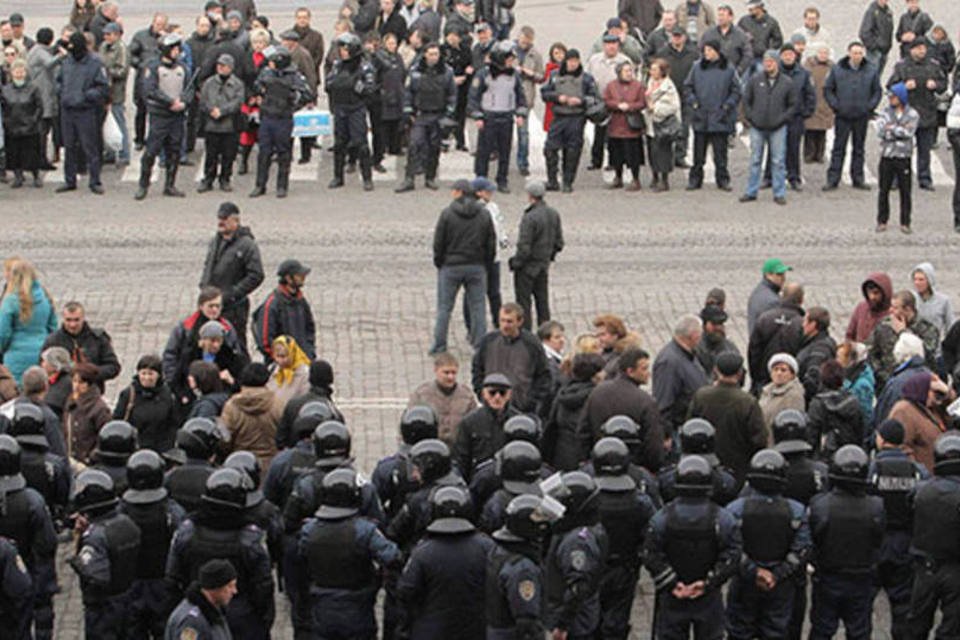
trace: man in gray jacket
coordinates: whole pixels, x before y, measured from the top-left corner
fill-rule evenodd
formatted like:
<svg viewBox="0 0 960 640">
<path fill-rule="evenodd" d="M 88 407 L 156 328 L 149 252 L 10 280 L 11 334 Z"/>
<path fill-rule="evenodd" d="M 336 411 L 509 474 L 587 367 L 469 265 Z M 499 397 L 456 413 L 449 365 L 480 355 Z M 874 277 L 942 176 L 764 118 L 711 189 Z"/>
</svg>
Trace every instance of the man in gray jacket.
<svg viewBox="0 0 960 640">
<path fill-rule="evenodd" d="M 549 266 L 564 245 L 561 221 L 558 212 L 543 201 L 546 190 L 545 184 L 537 179 L 527 182 L 526 188 L 529 204 L 521 219 L 516 253 L 509 261 L 509 267 L 514 273 L 514 283 L 516 299 L 524 312 L 524 328 L 529 331 L 532 327 L 531 310 L 531 298 L 535 298 L 537 313 L 537 326 L 550 320 L 548 281 Z"/>
<path fill-rule="evenodd" d="M 232 169 L 237 152 L 239 139 L 238 120 L 245 93 L 244 83 L 233 73 L 236 60 L 229 54 L 220 54 L 217 60 L 216 73 L 204 82 L 200 94 L 200 110 L 204 115 L 205 149 L 204 177 L 197 190 L 199 194 L 212 190 L 214 180 L 219 177 L 220 190 L 224 192 L 232 191 L 231 181 Z"/>
<path fill-rule="evenodd" d="M 751 294 L 748 301 L 747 318 L 748 334 L 752 334 L 757 320 L 762 313 L 777 306 L 780 302 L 780 292 L 786 281 L 786 273 L 793 269 L 785 264 L 778 258 L 771 258 L 764 262 L 762 270 L 763 278 Z"/>
<path fill-rule="evenodd" d="M 55 128 L 55 124 L 59 116 L 59 103 L 56 93 L 56 74 L 67 52 L 58 46 L 52 46 L 54 41 L 54 34 L 52 30 L 45 27 L 37 31 L 37 44 L 29 50 L 27 55 L 28 73 L 32 83 L 39 88 L 43 106 L 43 111 L 41 125 L 41 169 L 48 170 L 55 169 L 48 159 L 47 150 L 47 137 Z M 54 144 L 55 149 L 60 145 Z M 55 135 L 55 140 L 60 135 Z"/>
<path fill-rule="evenodd" d="M 126 44 L 122 40 L 123 29 L 119 23 L 111 22 L 103 27 L 103 41 L 99 48 L 100 56 L 109 76 L 110 81 L 109 108 L 122 134 L 122 145 L 115 159 L 118 165 L 125 165 L 129 163 L 130 157 L 130 144 L 125 115 L 126 88 L 129 71 L 129 62 Z"/>
</svg>

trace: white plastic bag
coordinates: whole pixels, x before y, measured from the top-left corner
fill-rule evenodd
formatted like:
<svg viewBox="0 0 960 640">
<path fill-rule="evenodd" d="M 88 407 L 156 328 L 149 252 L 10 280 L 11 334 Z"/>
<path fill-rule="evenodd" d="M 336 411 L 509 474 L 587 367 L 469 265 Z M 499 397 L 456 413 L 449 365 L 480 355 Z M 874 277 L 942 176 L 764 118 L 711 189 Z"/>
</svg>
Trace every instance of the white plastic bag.
<svg viewBox="0 0 960 640">
<path fill-rule="evenodd" d="M 102 131 L 103 143 L 105 147 L 115 153 L 120 151 L 122 147 L 122 133 L 112 112 L 110 112 L 105 119 Z"/>
</svg>

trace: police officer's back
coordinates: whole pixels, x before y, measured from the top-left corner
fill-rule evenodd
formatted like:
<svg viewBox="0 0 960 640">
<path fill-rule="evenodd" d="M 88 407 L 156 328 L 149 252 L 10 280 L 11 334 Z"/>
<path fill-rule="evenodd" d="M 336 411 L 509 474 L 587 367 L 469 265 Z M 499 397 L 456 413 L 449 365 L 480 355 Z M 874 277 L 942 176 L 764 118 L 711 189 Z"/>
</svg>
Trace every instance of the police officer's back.
<svg viewBox="0 0 960 640">
<path fill-rule="evenodd" d="M 204 418 L 194 418 L 187 421 L 176 434 L 176 447 L 185 453 L 186 459 L 183 464 L 172 469 L 167 473 L 164 484 L 170 496 L 174 500 L 189 513 L 197 509 L 200 505 L 207 479 L 214 470 L 211 461 L 220 442 L 220 434 L 214 421 Z"/>
<path fill-rule="evenodd" d="M 814 448 L 811 444 L 806 415 L 799 410 L 784 410 L 775 417 L 773 425 L 774 448 L 784 456 L 788 463 L 787 478 L 787 485 L 784 491 L 784 496 L 808 505 L 813 497 L 829 489 L 829 470 L 827 464 L 811 458 Z"/>
<path fill-rule="evenodd" d="M 72 476 L 67 458 L 52 453 L 44 431 L 44 416 L 42 410 L 32 403 L 15 403 L 14 414 L 7 433 L 14 438 L 21 447 L 21 472 L 25 479 L 27 486 L 41 494 L 56 522 L 63 519 L 69 498 Z"/>
<path fill-rule="evenodd" d="M 740 489 L 740 484 L 732 472 L 721 464 L 715 453 L 715 429 L 709 421 L 701 418 L 694 418 L 683 424 L 678 431 L 681 455 L 700 455 L 711 464 L 713 485 L 711 496 L 714 502 L 722 506 L 735 499 Z M 677 496 L 676 486 L 677 465 L 669 465 L 662 468 L 657 475 L 661 497 L 664 502 L 669 502 Z"/>
<path fill-rule="evenodd" d="M 265 498 L 264 494 L 260 487 L 261 470 L 258 458 L 251 451 L 236 451 L 226 458 L 223 467 L 228 468 L 234 468 L 242 472 L 246 477 L 246 505 L 244 511 L 248 522 L 256 525 L 266 534 L 268 550 L 270 554 L 272 564 L 277 565 L 281 560 L 283 540 L 283 526 L 281 514 L 277 506 Z"/>
<path fill-rule="evenodd" d="M 4 537 L 0 537 L 0 625 L 12 638 L 30 638 L 30 633 L 33 584 L 30 574 L 13 541 Z"/>
<path fill-rule="evenodd" d="M 120 497 L 128 487 L 126 464 L 129 458 L 138 448 L 137 431 L 131 424 L 123 420 L 112 420 L 101 427 L 97 437 L 97 446 L 94 452 L 95 463 L 92 467 L 105 472 L 113 480 L 116 493 Z"/>
<path fill-rule="evenodd" d="M 503 526 L 507 506 L 514 497 L 523 494 L 540 495 L 540 490 L 537 484 L 541 480 L 542 459 L 539 451 L 533 444 L 523 441 L 515 441 L 507 444 L 498 455 L 499 476 L 502 486 L 493 493 L 483 506 L 479 519 L 479 529 L 491 534 Z"/>
<path fill-rule="evenodd" d="M 264 480 L 264 495 L 282 511 L 298 479 L 313 469 L 317 460 L 312 439 L 313 432 L 321 424 L 336 417 L 326 403 L 312 402 L 303 406 L 299 414 L 293 422 L 291 434 L 295 440 L 294 445 L 279 452 L 271 462 Z"/>
<path fill-rule="evenodd" d="M 400 423 L 401 443 L 396 452 L 380 460 L 374 469 L 371 479 L 384 508 L 388 524 L 403 506 L 407 495 L 418 488 L 418 483 L 413 477 L 413 471 L 410 453 L 412 447 L 422 440 L 438 438 L 439 421 L 434 410 L 426 405 L 416 405 L 405 410 Z"/>
<path fill-rule="evenodd" d="M 630 628 L 629 621 L 641 564 L 641 552 L 648 525 L 656 510 L 650 497 L 638 489 L 637 484 L 629 474 L 630 453 L 625 443 L 616 438 L 609 437 L 598 440 L 591 453 L 595 481 L 599 490 L 598 501 L 600 519 L 609 539 L 609 551 L 606 561 L 606 566 L 600 585 L 601 633 L 604 638 L 627 638 Z"/>
<path fill-rule="evenodd" d="M 200 508 L 188 516 L 175 533 L 166 568 L 166 576 L 182 594 L 197 576 L 199 568 L 208 560 L 216 558 L 228 559 L 238 571 L 238 595 L 228 605 L 226 613 L 231 632 L 235 638 L 268 638 L 274 615 L 274 589 L 269 556 L 265 546 L 265 534 L 258 526 L 248 523 L 244 511 L 246 504 L 245 478 L 241 472 L 232 468 L 222 468 L 212 473 L 207 480 Z"/>
<path fill-rule="evenodd" d="M 574 471 L 562 475 L 555 496 L 565 508 L 563 517 L 556 523 L 544 563 L 546 602 L 544 612 L 544 622 L 547 629 L 563 631 L 573 637 L 588 637 L 595 633 L 600 623 L 599 587 L 608 554 L 608 538 L 603 526 L 599 521 L 598 490 L 592 478 L 584 472 Z"/>
<path fill-rule="evenodd" d="M 334 639 L 373 639 L 377 629 L 374 613 L 374 605 L 379 585 L 377 567 L 399 568 L 401 554 L 396 545 L 381 534 L 374 523 L 360 515 L 361 498 L 355 470 L 350 469 L 335 469 L 324 476 L 321 506 L 316 515 L 304 524 L 298 540 L 298 555 L 307 569 L 309 588 L 299 594 L 295 600 L 311 610 L 315 637 Z"/>
<path fill-rule="evenodd" d="M 72 499 L 73 507 L 80 515 L 77 522 L 78 536 L 75 555 L 67 561 L 79 577 L 84 608 L 85 635 L 89 638 L 126 638 L 127 613 L 125 607 L 135 576 L 141 541 L 140 529 L 130 518 L 117 510 L 118 502 L 110 476 L 100 470 L 88 469 L 77 475 Z"/>
<path fill-rule="evenodd" d="M 164 578 L 167 558 L 173 534 L 186 517 L 184 510 L 168 496 L 167 490 L 163 488 L 164 462 L 158 453 L 148 449 L 143 449 L 133 454 L 127 461 L 126 467 L 128 487 L 121 496 L 120 511 L 129 517 L 140 528 L 141 542 L 136 562 L 135 579 L 131 587 L 129 603 L 129 632 L 131 637 L 162 637 L 168 615 L 175 604 L 175 594 Z"/>
<path fill-rule="evenodd" d="M 727 617 L 727 631 L 730 638 L 786 637 L 793 610 L 794 590 L 797 586 L 794 575 L 805 571 L 812 544 L 804 506 L 798 502 L 782 496 L 787 483 L 787 463 L 782 454 L 772 449 L 764 449 L 753 455 L 747 475 L 749 488 L 744 495 L 727 506 L 728 511 L 739 521 L 743 543 L 743 555 L 739 573 L 733 580 L 728 596 Z"/>
<path fill-rule="evenodd" d="M 642 455 L 643 443 L 640 426 L 629 416 L 618 415 L 610 417 L 600 428 L 598 440 L 609 437 L 615 438 L 622 441 L 627 447 L 630 453 L 630 462 L 627 469 L 627 473 L 634 481 L 638 489 L 650 498 L 655 508 L 659 509 L 663 504 L 658 478 L 645 467 L 641 465 L 638 461 Z M 591 475 L 595 475 L 592 459 L 588 460 L 580 469 Z"/>
<path fill-rule="evenodd" d="M 325 87 L 334 110 L 335 133 L 334 156 L 334 176 L 327 188 L 338 188 L 344 186 L 344 172 L 348 151 L 357 154 L 360 164 L 364 190 L 373 190 L 371 157 L 366 137 L 367 132 L 365 100 L 377 91 L 375 69 L 364 59 L 360 38 L 351 33 L 345 33 L 338 37 L 336 43 L 338 58 L 326 79 Z"/>
<path fill-rule="evenodd" d="M 412 552 L 398 584 L 397 592 L 400 599 L 406 606 L 410 639 L 415 640 L 431 640 L 435 638 L 457 638 L 481 640 L 487 637 L 484 619 L 484 598 L 479 596 L 485 587 L 487 557 L 495 545 L 491 539 L 477 530 L 470 520 L 472 509 L 469 492 L 462 485 L 437 488 L 431 499 L 433 520 L 427 528 L 425 536 Z"/>
<path fill-rule="evenodd" d="M 486 505 L 492 495 L 503 486 L 502 469 L 503 453 L 507 445 L 516 441 L 522 441 L 530 443 L 539 449 L 541 438 L 541 428 L 539 418 L 526 414 L 519 414 L 511 417 L 502 425 L 504 444 L 493 456 L 477 464 L 470 479 L 469 486 L 474 504 L 481 509 Z M 553 474 L 553 470 L 547 465 L 541 464 L 540 477 L 545 478 Z M 498 523 L 496 527 L 488 532 L 497 529 L 503 523 Z M 506 507 L 508 500 L 502 503 L 502 507 Z"/>
<path fill-rule="evenodd" d="M 814 564 L 816 569 L 811 615 L 812 637 L 832 637 L 842 617 L 848 638 L 869 638 L 871 631 L 871 603 L 874 597 L 873 586 L 874 575 L 885 528 L 884 506 L 880 497 L 867 495 L 867 476 L 869 461 L 863 450 L 855 445 L 844 445 L 834 455 L 830 469 L 831 491 L 814 496 L 810 504 L 809 521 L 815 547 Z"/>
</svg>

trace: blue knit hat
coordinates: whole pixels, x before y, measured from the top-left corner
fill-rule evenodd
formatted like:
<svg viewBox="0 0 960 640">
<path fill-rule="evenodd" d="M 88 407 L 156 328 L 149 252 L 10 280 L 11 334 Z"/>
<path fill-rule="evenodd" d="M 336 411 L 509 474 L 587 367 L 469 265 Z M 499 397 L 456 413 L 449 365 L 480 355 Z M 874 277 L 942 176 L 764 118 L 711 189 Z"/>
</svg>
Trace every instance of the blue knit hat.
<svg viewBox="0 0 960 640">
<path fill-rule="evenodd" d="M 908 90 L 903 82 L 895 84 L 889 88 L 889 93 L 895 95 L 904 106 L 909 105 L 909 97 Z"/>
</svg>

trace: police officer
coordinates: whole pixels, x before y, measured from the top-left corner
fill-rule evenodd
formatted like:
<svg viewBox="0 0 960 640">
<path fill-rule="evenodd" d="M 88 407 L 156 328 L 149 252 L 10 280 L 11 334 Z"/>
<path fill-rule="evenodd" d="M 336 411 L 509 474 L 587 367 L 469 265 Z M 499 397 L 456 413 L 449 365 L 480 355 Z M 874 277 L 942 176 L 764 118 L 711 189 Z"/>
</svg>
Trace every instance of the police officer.
<svg viewBox="0 0 960 640">
<path fill-rule="evenodd" d="M 48 441 L 44 434 L 44 415 L 41 409 L 32 403 L 14 403 L 13 409 L 14 413 L 7 434 L 15 438 L 22 449 L 21 458 L 21 472 L 25 479 L 27 486 L 40 493 L 52 515 L 55 523 L 62 522 L 70 495 L 70 487 L 72 475 L 67 459 L 50 451 Z"/>
<path fill-rule="evenodd" d="M 92 467 L 105 472 L 110 476 L 114 483 L 115 492 L 120 496 L 128 488 L 126 464 L 131 455 L 138 449 L 137 430 L 130 424 L 123 420 L 112 420 L 101 427 L 97 437 L 97 446 L 94 452 L 94 458 L 96 462 Z"/>
<path fill-rule="evenodd" d="M 592 638 L 600 624 L 599 585 L 608 555 L 608 537 L 600 520 L 598 505 L 598 490 L 593 478 L 581 471 L 571 471 L 560 476 L 554 490 L 547 493 L 564 506 L 563 516 L 554 526 L 549 548 L 544 559 L 544 573 L 546 601 L 544 611 L 544 624 L 556 636 L 580 639 Z"/>
<path fill-rule="evenodd" d="M 237 451 L 230 454 L 223 463 L 223 468 L 234 468 L 242 472 L 246 477 L 248 481 L 245 486 L 247 493 L 245 512 L 248 522 L 256 525 L 266 533 L 267 544 L 272 564 L 279 565 L 282 559 L 283 527 L 281 513 L 276 505 L 266 499 L 260 487 L 261 470 L 258 458 L 251 451 Z"/>
<path fill-rule="evenodd" d="M 856 445 L 845 445 L 835 452 L 830 468 L 831 491 L 814 496 L 810 504 L 809 521 L 815 547 L 814 562 L 815 570 L 810 617 L 811 625 L 810 640 L 825 640 L 833 637 L 842 618 L 847 638 L 865 640 L 871 637 L 872 611 L 875 572 L 885 527 L 884 507 L 881 497 L 867 495 L 869 459 L 864 451 Z"/>
<path fill-rule="evenodd" d="M 786 636 L 791 620 L 796 582 L 793 577 L 796 573 L 805 571 L 812 544 L 804 505 L 781 495 L 787 484 L 787 462 L 780 453 L 772 449 L 764 449 L 753 455 L 747 475 L 750 491 L 727 506 L 727 510 L 738 520 L 743 542 L 743 554 L 739 573 L 733 580 L 728 594 L 727 615 L 727 632 L 729 638 L 748 640 L 755 638 L 782 638 Z"/>
<path fill-rule="evenodd" d="M 468 112 L 475 121 L 478 131 L 478 145 L 475 158 L 474 173 L 479 177 L 488 177 L 489 164 L 492 154 L 496 152 L 498 165 L 496 180 L 499 193 L 509 193 L 508 176 L 514 121 L 521 125 L 528 112 L 521 77 L 515 73 L 514 65 L 516 56 L 509 41 L 495 44 L 489 55 L 489 62 L 474 77 L 468 95 Z"/>
<path fill-rule="evenodd" d="M 886 528 L 877 569 L 877 582 L 874 588 L 874 600 L 881 587 L 885 590 L 890 604 L 891 624 L 891 638 L 908 638 L 907 616 L 910 611 L 911 592 L 914 579 L 914 569 L 910 551 L 913 516 L 909 501 L 919 482 L 929 478 L 929 473 L 923 465 L 912 460 L 902 449 L 905 433 L 902 423 L 892 418 L 883 421 L 877 429 L 875 437 L 876 454 L 869 467 L 868 478 L 872 492 L 883 499 L 886 522 Z"/>
<path fill-rule="evenodd" d="M 189 72 L 180 58 L 182 43 L 179 35 L 167 34 L 160 42 L 160 58 L 147 65 L 142 81 L 149 114 L 149 127 L 145 150 L 141 160 L 141 167 L 138 190 L 135 194 L 135 200 L 143 200 L 148 192 L 154 161 L 162 151 L 166 166 L 166 175 L 163 195 L 184 198 L 184 193 L 175 188 L 175 182 L 180 160 L 179 155 L 185 122 L 186 107 L 193 99 L 188 95 L 192 82 Z"/>
<path fill-rule="evenodd" d="M 711 500 L 709 496 L 713 486 L 712 467 L 703 456 L 691 455 L 682 459 L 678 466 L 676 487 L 677 497 L 654 516 L 645 543 L 644 562 L 653 579 L 657 592 L 656 635 L 664 640 L 686 639 L 692 626 L 696 640 L 722 639 L 724 614 L 721 588 L 736 572 L 740 564 L 741 542 L 735 519 L 728 511 Z"/>
<path fill-rule="evenodd" d="M 411 70 L 404 94 L 404 114 L 412 123 L 404 181 L 395 191 L 399 193 L 415 190 L 414 179 L 418 173 L 425 173 L 425 186 L 433 191 L 438 188 L 436 181 L 441 142 L 444 137 L 443 125 L 455 117 L 457 93 L 453 70 L 441 60 L 441 50 L 438 43 L 431 43 L 425 46 L 418 62 Z"/>
<path fill-rule="evenodd" d="M 244 512 L 247 496 L 245 485 L 247 481 L 242 472 L 232 468 L 222 468 L 213 472 L 207 480 L 200 508 L 190 514 L 175 532 L 166 567 L 166 578 L 173 583 L 181 594 L 185 592 L 193 580 L 197 580 L 199 568 L 207 561 L 217 558 L 229 560 L 238 571 L 238 594 L 226 608 L 226 615 L 232 637 L 250 640 L 268 638 L 275 614 L 270 558 L 265 547 L 265 534 L 258 526 L 248 523 Z"/>
<path fill-rule="evenodd" d="M 600 597 L 601 619 L 599 636 L 606 640 L 626 640 L 630 631 L 630 616 L 641 565 L 640 555 L 648 525 L 657 510 L 650 497 L 641 491 L 629 473 L 630 451 L 620 439 L 609 437 L 600 439 L 594 446 L 591 454 L 595 482 L 599 490 L 598 501 L 601 522 L 609 539 L 609 552 L 600 585 Z"/>
<path fill-rule="evenodd" d="M 491 457 L 478 464 L 470 481 L 469 486 L 474 504 L 481 509 L 485 506 L 495 492 L 502 487 L 501 469 L 505 447 L 513 442 L 526 442 L 538 447 L 540 442 L 541 428 L 539 418 L 526 414 L 520 414 L 509 418 L 503 425 L 504 446 Z M 553 474 L 553 470 L 542 462 L 538 472 L 540 478 L 546 478 Z M 494 529 L 486 529 L 481 524 L 481 529 L 489 533 L 499 528 L 502 523 L 499 518 Z M 499 511 L 502 516 L 502 509 L 506 507 L 509 501 L 503 502 Z"/>
<path fill-rule="evenodd" d="M 57 540 L 52 521 L 40 494 L 27 486 L 26 481 L 21 472 L 21 447 L 14 438 L 8 435 L 0 435 L 0 536 L 11 540 L 16 546 L 29 571 L 33 583 L 32 600 L 32 620 L 36 637 L 47 640 L 52 638 L 54 614 L 52 604 L 53 595 L 57 590 L 55 567 Z"/>
<path fill-rule="evenodd" d="M 774 449 L 782 454 L 787 462 L 787 483 L 783 493 L 784 497 L 795 500 L 807 506 L 815 495 L 828 490 L 828 468 L 826 464 L 812 458 L 814 449 L 811 443 L 806 414 L 797 410 L 783 410 L 775 417 L 773 427 Z M 794 603 L 787 635 L 787 640 L 800 640 L 803 622 L 806 615 L 807 595 L 807 572 L 801 571 L 794 574 Z"/>
<path fill-rule="evenodd" d="M 335 418 L 327 403 L 312 402 L 303 406 L 293 423 L 291 432 L 295 440 L 294 446 L 281 450 L 269 465 L 263 485 L 264 496 L 281 510 L 281 514 L 296 483 L 302 476 L 312 470 L 317 460 L 312 439 L 313 433 L 319 425 Z"/>
<path fill-rule="evenodd" d="M 488 557 L 486 576 L 485 603 L 488 640 L 543 640 L 542 614 L 543 586 L 543 573 L 540 565 L 541 539 L 549 531 L 550 521 L 543 503 L 551 499 L 527 494 L 514 498 L 507 507 L 505 526 L 493 533 L 493 538 L 497 544 Z"/>
<path fill-rule="evenodd" d="M 254 95 L 261 97 L 260 109 L 261 121 L 258 133 L 259 146 L 256 183 L 250 197 L 258 197 L 265 194 L 271 160 L 276 155 L 278 168 L 276 197 L 283 198 L 287 195 L 292 154 L 293 113 L 306 104 L 316 99 L 302 75 L 291 63 L 291 53 L 284 45 L 273 48 L 267 59 L 267 65 L 261 71 L 254 85 Z"/>
<path fill-rule="evenodd" d="M 210 560 L 200 567 L 197 580 L 190 584 L 183 599 L 173 611 L 166 625 L 166 634 L 163 638 L 191 640 L 231 640 L 231 635 L 225 616 L 225 610 L 237 592 L 237 573 L 230 561 L 221 559 Z"/>
<path fill-rule="evenodd" d="M 448 486 L 439 488 L 432 495 L 432 522 L 427 528 L 424 538 L 411 553 L 398 584 L 397 593 L 407 612 L 409 639 L 414 640 L 431 640 L 435 638 L 462 638 L 466 640 L 485 640 L 484 601 L 476 595 L 485 588 L 487 557 L 495 545 L 489 537 L 477 531 L 471 520 L 473 510 L 469 493 L 465 487 Z"/>
<path fill-rule="evenodd" d="M 112 479 L 102 471 L 88 468 L 77 476 L 72 497 L 73 508 L 78 513 L 75 530 L 78 535 L 75 555 L 67 561 L 79 577 L 83 603 L 85 636 L 89 638 L 121 639 L 127 637 L 128 612 L 126 608 L 131 587 L 134 582 L 141 542 L 140 528 L 127 516 L 120 513 Z"/>
<path fill-rule="evenodd" d="M 29 572 L 14 543 L 6 538 L 0 536 L 0 623 L 3 629 L 14 638 L 30 638 L 31 614 L 33 595 L 33 583 Z"/>
<path fill-rule="evenodd" d="M 388 524 L 403 506 L 407 495 L 418 489 L 418 483 L 413 477 L 413 470 L 410 454 L 411 448 L 419 442 L 428 439 L 438 438 L 439 420 L 432 407 L 425 405 L 416 405 L 407 409 L 401 417 L 400 428 L 401 442 L 396 453 L 382 459 L 377 463 L 371 478 L 385 511 Z"/>
<path fill-rule="evenodd" d="M 583 135 L 586 118 L 585 114 L 588 103 L 601 100 L 596 82 L 591 74 L 585 72 L 582 66 L 579 52 L 575 49 L 569 49 L 566 54 L 563 62 L 558 69 L 552 72 L 547 82 L 541 89 L 541 95 L 545 103 L 553 105 L 553 117 L 544 148 L 548 179 L 546 187 L 547 191 L 558 191 L 561 187 L 557 180 L 560 163 L 560 151 L 563 150 L 562 187 L 564 193 L 572 192 L 572 186 L 578 168 L 583 145 Z"/>
<path fill-rule="evenodd" d="M 960 584 L 960 435 L 954 430 L 940 435 L 934 445 L 934 478 L 918 485 L 913 501 L 914 516 L 912 553 L 918 562 L 910 603 L 908 618 L 910 637 L 927 638 L 932 628 L 936 611 L 940 606 L 942 618 L 936 634 L 940 637 L 948 637 L 960 627 L 960 602 L 954 597 Z"/>
<path fill-rule="evenodd" d="M 659 509 L 663 503 L 657 477 L 641 464 L 643 449 L 643 438 L 638 424 L 630 416 L 620 415 L 610 417 L 600 428 L 600 439 L 611 437 L 622 441 L 627 447 L 630 453 L 630 462 L 628 466 L 628 474 L 633 479 L 639 490 L 649 496 L 655 508 Z M 582 466 L 582 470 L 591 475 L 595 475 L 592 459 Z"/>
<path fill-rule="evenodd" d="M 717 504 L 724 506 L 737 497 L 740 487 L 736 478 L 730 470 L 722 466 L 715 452 L 715 429 L 709 421 L 701 418 L 694 418 L 684 423 L 678 431 L 681 455 L 681 459 L 687 455 L 699 455 L 711 463 L 713 482 L 711 497 Z M 677 464 L 664 466 L 658 473 L 658 479 L 661 496 L 665 502 L 669 502 L 677 495 L 675 487 L 676 482 Z"/>
<path fill-rule="evenodd" d="M 541 495 L 538 483 L 541 478 L 542 460 L 540 452 L 533 444 L 525 441 L 515 441 L 507 444 L 498 454 L 498 475 L 502 486 L 492 494 L 482 507 L 478 523 L 481 530 L 491 534 L 503 526 L 506 508 L 513 498 L 522 494 Z"/>
<path fill-rule="evenodd" d="M 130 589 L 128 609 L 128 637 L 162 639 L 167 618 L 175 603 L 174 592 L 164 578 L 167 557 L 173 535 L 187 515 L 181 507 L 168 497 L 168 491 L 163 487 L 164 463 L 158 453 L 147 448 L 133 454 L 126 462 L 127 488 L 122 495 L 119 509 L 140 528 L 141 542 L 136 564 L 135 579 Z"/>
<path fill-rule="evenodd" d="M 402 555 L 396 545 L 380 533 L 375 523 L 361 516 L 361 498 L 356 471 L 347 467 L 330 471 L 324 476 L 322 484 L 322 504 L 314 516 L 304 524 L 298 540 L 298 557 L 307 571 L 308 579 L 296 600 L 309 609 L 307 619 L 312 620 L 311 636 L 331 640 L 374 640 L 377 626 L 374 614 L 374 605 L 379 587 L 375 563 L 381 567 L 399 569 Z"/>
<path fill-rule="evenodd" d="M 183 464 L 170 470 L 165 477 L 164 484 L 170 496 L 174 500 L 189 513 L 199 508 L 207 479 L 214 470 L 211 461 L 221 441 L 220 433 L 215 423 L 208 418 L 194 418 L 187 421 L 176 433 L 176 447 L 184 452 L 186 458 Z"/>
<path fill-rule="evenodd" d="M 338 188 L 344 186 L 344 171 L 348 152 L 351 156 L 356 155 L 359 159 L 364 190 L 373 191 L 371 158 L 367 138 L 367 112 L 365 101 L 377 90 L 376 73 L 373 67 L 362 55 L 362 45 L 359 37 L 351 33 L 343 33 L 336 41 L 338 57 L 326 79 L 326 90 L 333 105 L 335 133 L 334 154 L 334 177 L 327 188 Z"/>
</svg>

